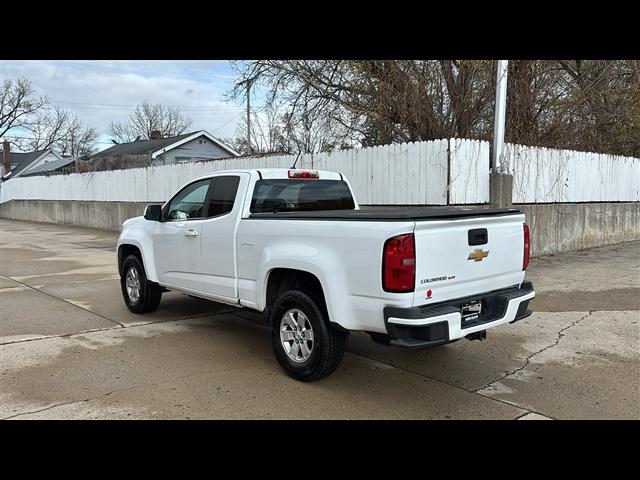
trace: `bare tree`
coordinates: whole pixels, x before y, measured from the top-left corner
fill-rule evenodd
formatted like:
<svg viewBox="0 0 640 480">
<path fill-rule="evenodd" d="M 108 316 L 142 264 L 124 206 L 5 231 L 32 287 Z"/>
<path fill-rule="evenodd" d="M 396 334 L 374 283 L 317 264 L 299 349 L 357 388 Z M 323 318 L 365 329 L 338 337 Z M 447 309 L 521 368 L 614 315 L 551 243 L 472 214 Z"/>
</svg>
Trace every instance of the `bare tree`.
<svg viewBox="0 0 640 480">
<path fill-rule="evenodd" d="M 34 150 L 42 150 L 51 148 L 57 143 L 63 140 L 67 132 L 69 125 L 72 121 L 72 114 L 65 110 L 59 107 L 50 108 L 46 106 L 38 112 L 29 126 L 23 127 L 26 130 L 27 134 L 21 138 L 16 138 L 15 143 L 18 149 L 25 151 Z"/>
<path fill-rule="evenodd" d="M 86 127 L 76 118 L 63 141 L 58 143 L 58 148 L 61 154 L 76 157 L 87 157 L 91 155 L 95 152 L 95 144 L 98 138 L 98 134 L 95 128 L 90 127 Z"/>
<path fill-rule="evenodd" d="M 267 103 L 279 103 L 287 105 L 291 116 L 305 123 L 305 119 L 323 128 L 338 132 L 338 144 L 356 141 L 364 146 L 384 143 L 421 140 L 457 135 L 474 136 L 474 123 L 491 125 L 480 117 L 489 115 L 492 94 L 489 79 L 492 73 L 492 62 L 480 61 L 347 61 L 303 60 L 281 61 L 259 60 L 259 61 L 235 64 L 242 78 L 254 78 L 268 86 Z M 239 87 L 230 93 L 232 97 L 240 96 Z M 322 117 L 324 122 L 315 121 Z"/>
<path fill-rule="evenodd" d="M 19 78 L 16 80 L 8 79 L 2 84 L 0 94 L 0 137 L 4 136 L 12 129 L 28 128 L 32 126 L 33 122 L 33 115 L 43 108 L 47 103 L 46 97 L 42 96 L 37 96 L 29 80 L 25 78 Z"/>
<path fill-rule="evenodd" d="M 284 137 L 284 125 L 282 121 L 282 117 L 275 107 L 268 106 L 251 114 L 251 150 L 249 150 L 247 143 L 247 119 L 243 116 L 237 127 L 234 138 L 228 140 L 235 150 L 243 154 L 254 153 L 283 152 L 289 152 Z"/>
<path fill-rule="evenodd" d="M 46 97 L 37 95 L 29 80 L 25 78 L 19 78 L 15 80 L 8 79 L 4 82 L 0 94 L 0 138 L 12 132 L 13 143 L 18 150 L 27 151 L 55 148 L 63 154 L 75 155 L 86 155 L 92 153 L 97 136 L 95 128 L 85 128 L 81 121 L 73 114 L 59 107 L 51 107 Z"/>
<path fill-rule="evenodd" d="M 192 121 L 176 108 L 172 107 L 166 107 L 159 104 L 153 104 L 146 101 L 136 107 L 126 123 L 111 123 L 110 132 L 113 143 L 127 143 L 135 141 L 137 139 L 150 139 L 152 131 L 159 130 L 165 136 L 174 136 L 182 134 L 192 125 Z"/>
<path fill-rule="evenodd" d="M 94 128 L 85 127 L 76 115 L 60 107 L 43 107 L 28 124 L 22 127 L 27 133 L 19 137 L 15 137 L 14 143 L 19 150 L 26 151 L 35 151 L 53 148 L 63 155 L 81 156 L 93 153 L 98 134 Z"/>
<path fill-rule="evenodd" d="M 293 130 L 303 134 L 295 143 L 300 151 L 312 149 L 308 134 L 312 131 L 334 148 L 356 143 L 363 146 L 453 137 L 488 139 L 492 138 L 496 74 L 495 61 L 431 60 L 377 60 L 373 61 L 321 60 L 259 60 L 234 63 L 242 81 L 249 79 L 267 88 L 266 103 L 287 112 L 293 129 L 285 128 L 284 138 L 291 142 Z M 508 141 L 532 145 L 635 155 L 640 151 L 640 62 L 635 60 L 599 61 L 593 60 L 553 61 L 553 60 L 510 61 L 506 133 Z M 240 85 L 229 93 L 230 98 L 240 98 L 244 92 Z"/>
<path fill-rule="evenodd" d="M 543 61 L 510 61 L 507 107 L 507 141 L 531 145 L 601 152 L 637 156 L 640 152 L 639 122 L 640 118 L 640 61 L 553 60 Z"/>
<path fill-rule="evenodd" d="M 260 152 L 282 152 L 287 151 L 283 135 L 283 127 L 280 114 L 275 106 L 267 106 L 267 107 L 253 114 L 251 134 L 252 134 L 252 150 Z M 246 118 L 243 116 L 243 121 L 239 124 L 238 128 L 237 137 L 246 137 Z"/>
<path fill-rule="evenodd" d="M 338 132 L 341 126 L 332 125 L 330 120 L 321 116 L 311 116 L 304 108 L 295 112 L 290 111 L 280 112 L 275 105 L 267 105 L 251 114 L 251 153 L 266 153 L 273 152 L 294 154 L 299 153 L 308 153 L 327 152 L 339 148 L 350 148 L 353 146 L 345 141 L 340 142 L 340 136 Z M 248 154 L 247 141 L 247 122 L 246 117 L 239 122 L 234 138 L 227 140 L 236 150 L 244 154 Z"/>
</svg>

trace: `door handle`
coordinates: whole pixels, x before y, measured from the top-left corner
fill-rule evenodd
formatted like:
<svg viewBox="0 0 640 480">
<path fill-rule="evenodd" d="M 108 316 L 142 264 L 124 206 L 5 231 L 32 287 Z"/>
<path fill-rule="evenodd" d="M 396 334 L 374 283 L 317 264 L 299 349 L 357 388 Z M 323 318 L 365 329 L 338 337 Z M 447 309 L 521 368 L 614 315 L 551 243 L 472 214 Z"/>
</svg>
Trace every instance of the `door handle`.
<svg viewBox="0 0 640 480">
<path fill-rule="evenodd" d="M 190 230 L 185 231 L 184 235 L 186 236 L 197 237 L 199 234 L 196 230 L 192 229 L 188 229 Z"/>
</svg>

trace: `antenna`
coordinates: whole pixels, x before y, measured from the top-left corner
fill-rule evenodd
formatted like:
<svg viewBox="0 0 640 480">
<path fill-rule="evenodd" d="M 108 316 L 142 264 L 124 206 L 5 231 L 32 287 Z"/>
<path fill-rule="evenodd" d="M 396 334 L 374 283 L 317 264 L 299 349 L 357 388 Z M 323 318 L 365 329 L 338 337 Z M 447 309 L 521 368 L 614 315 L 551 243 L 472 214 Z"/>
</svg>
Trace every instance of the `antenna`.
<svg viewBox="0 0 640 480">
<path fill-rule="evenodd" d="M 300 157 L 301 154 L 299 153 L 296 158 L 296 159 L 293 164 L 290 168 L 293 169 L 295 169 L 295 166 L 297 162 Z"/>
</svg>

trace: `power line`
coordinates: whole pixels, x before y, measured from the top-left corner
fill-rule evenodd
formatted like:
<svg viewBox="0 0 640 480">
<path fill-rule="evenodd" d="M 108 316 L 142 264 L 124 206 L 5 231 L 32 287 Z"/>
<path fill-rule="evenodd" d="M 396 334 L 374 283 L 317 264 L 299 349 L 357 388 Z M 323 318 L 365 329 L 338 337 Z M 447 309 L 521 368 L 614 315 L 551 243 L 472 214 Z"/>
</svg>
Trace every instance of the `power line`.
<svg viewBox="0 0 640 480">
<path fill-rule="evenodd" d="M 80 119 L 84 118 L 103 117 L 107 118 L 111 117 L 116 118 L 127 118 L 131 117 L 131 114 L 126 112 L 114 112 L 110 113 L 106 112 L 81 112 L 83 113 L 75 112 Z M 198 118 L 217 118 L 224 117 L 229 115 L 233 115 L 234 112 L 186 112 L 192 116 L 197 115 Z"/>
<path fill-rule="evenodd" d="M 120 105 L 112 104 L 108 105 L 102 104 L 92 104 L 86 103 L 70 104 L 70 102 L 54 102 L 55 105 L 65 105 L 69 104 L 68 108 L 81 109 L 112 110 L 119 110 L 139 106 L 139 104 L 135 105 Z M 224 106 L 220 107 L 216 106 L 200 106 L 202 107 L 194 106 L 194 107 L 159 104 L 163 107 L 169 108 L 174 108 L 187 111 L 192 111 L 197 113 L 198 111 L 205 112 L 209 111 L 232 112 L 238 111 L 243 109 L 243 107 L 237 106 Z"/>
<path fill-rule="evenodd" d="M 4 134 L 2 138 L 7 138 L 25 140 L 38 140 L 41 138 L 27 135 L 23 136 L 17 135 L 8 135 Z M 241 116 L 245 112 L 241 111 L 238 115 L 236 115 L 226 122 L 211 130 L 210 129 L 210 133 L 214 132 L 218 130 L 227 125 Z M 94 141 L 93 143 L 107 144 L 111 144 L 113 142 L 105 141 Z"/>
<path fill-rule="evenodd" d="M 136 107 L 141 104 L 114 104 L 100 103 L 78 102 L 55 100 L 51 100 L 52 103 L 78 106 L 75 108 L 111 108 Z M 218 106 L 214 105 L 168 105 L 160 104 L 165 107 L 176 108 L 187 110 L 219 110 L 224 111 L 226 110 L 233 111 L 237 110 L 243 107 L 231 105 L 222 105 Z"/>
<path fill-rule="evenodd" d="M 145 71 L 160 69 L 165 72 L 173 72 L 188 75 L 192 75 L 198 73 L 209 78 L 219 78 L 231 81 L 236 77 L 232 75 L 218 74 L 208 71 L 191 68 L 188 70 L 181 70 L 173 68 L 167 68 L 158 62 L 157 66 L 153 64 L 135 65 L 102 60 L 96 61 L 69 60 L 71 61 L 61 61 L 69 64 L 96 65 L 108 68 L 112 67 L 117 69 Z M 225 111 L 234 112 L 242 107 L 231 105 L 165 105 L 166 107 L 182 109 L 186 111 L 200 112 L 215 111 Z M 68 105 L 73 105 L 77 108 L 125 108 L 136 107 L 138 104 L 117 104 L 90 102 L 79 102 L 63 100 L 52 100 L 50 103 Z"/>
<path fill-rule="evenodd" d="M 234 120 L 241 116 L 244 112 L 240 112 L 240 113 L 228 121 L 212 130 L 210 131 L 213 132 L 214 132 L 220 129 L 230 123 Z"/>
<path fill-rule="evenodd" d="M 205 77 L 209 78 L 226 80 L 231 81 L 235 78 L 233 75 L 228 75 L 216 73 L 205 70 L 195 68 L 191 68 L 184 70 L 173 67 L 169 67 L 159 64 L 156 65 L 147 63 L 143 65 L 138 65 L 127 63 L 122 63 L 111 61 L 100 60 L 92 61 L 86 61 L 68 60 L 62 62 L 74 64 L 97 66 L 130 72 L 147 72 L 160 70 L 165 73 L 172 73 L 187 76 Z"/>
</svg>

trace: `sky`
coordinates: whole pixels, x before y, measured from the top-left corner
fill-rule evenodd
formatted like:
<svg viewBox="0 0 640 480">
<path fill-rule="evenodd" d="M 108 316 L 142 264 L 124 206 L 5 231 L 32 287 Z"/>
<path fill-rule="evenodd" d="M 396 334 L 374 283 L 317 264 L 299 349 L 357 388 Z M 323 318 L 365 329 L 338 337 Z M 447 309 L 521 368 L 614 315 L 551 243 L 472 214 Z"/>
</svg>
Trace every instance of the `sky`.
<svg viewBox="0 0 640 480">
<path fill-rule="evenodd" d="M 76 60 L 72 61 L 16 61 L 0 60 L 0 80 L 28 77 L 38 92 L 46 95 L 51 105 L 58 105 L 76 114 L 86 126 L 96 127 L 100 135 L 97 151 L 110 147 L 108 131 L 111 122 L 126 122 L 136 105 L 146 100 L 164 105 L 177 107 L 194 122 L 189 130 L 206 130 L 218 138 L 233 137 L 238 124 L 245 112 L 246 105 L 225 99 L 225 95 L 233 86 L 238 75 L 233 71 L 229 61 L 115 61 Z"/>
</svg>

